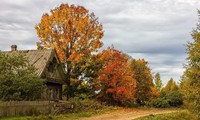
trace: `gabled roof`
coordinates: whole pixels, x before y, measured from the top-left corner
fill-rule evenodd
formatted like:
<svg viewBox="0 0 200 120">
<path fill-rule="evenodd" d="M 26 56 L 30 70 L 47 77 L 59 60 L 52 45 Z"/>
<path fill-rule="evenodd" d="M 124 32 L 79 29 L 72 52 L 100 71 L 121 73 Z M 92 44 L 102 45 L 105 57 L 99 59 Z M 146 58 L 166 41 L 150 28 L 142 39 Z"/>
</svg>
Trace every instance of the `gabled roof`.
<svg viewBox="0 0 200 120">
<path fill-rule="evenodd" d="M 11 51 L 3 51 L 3 53 L 10 55 L 22 55 L 26 57 L 28 61 L 29 64 L 32 65 L 36 68 L 36 74 L 41 77 L 47 79 L 47 82 L 59 84 L 64 84 L 65 74 L 64 75 L 64 70 L 61 65 L 59 60 L 58 59 L 57 55 L 54 49 L 48 49 L 30 50 L 17 50 L 17 46 L 16 45 L 12 45 L 11 47 Z M 55 72 L 54 72 L 56 77 L 54 78 L 50 78 L 52 77 L 51 75 L 53 74 L 48 74 L 47 70 L 48 70 L 50 63 L 54 62 L 53 61 L 58 65 L 56 68 L 56 70 L 60 72 Z M 55 58 L 57 59 L 54 59 Z M 48 76 L 49 75 L 51 76 Z"/>
<path fill-rule="evenodd" d="M 5 53 L 13 55 L 20 54 L 21 54 L 27 57 L 28 62 L 36 68 L 36 72 L 38 76 L 41 76 L 46 66 L 52 55 L 53 54 L 55 54 L 55 51 L 52 49 L 44 49 L 40 50 L 25 50 L 9 51 L 3 53 Z"/>
<path fill-rule="evenodd" d="M 25 55 L 26 56 L 28 61 L 30 62 L 28 63 L 32 65 L 36 68 L 36 72 L 40 77 L 42 73 L 46 66 L 54 51 L 53 49 L 47 49 L 45 50 L 28 50 L 22 51 Z"/>
</svg>

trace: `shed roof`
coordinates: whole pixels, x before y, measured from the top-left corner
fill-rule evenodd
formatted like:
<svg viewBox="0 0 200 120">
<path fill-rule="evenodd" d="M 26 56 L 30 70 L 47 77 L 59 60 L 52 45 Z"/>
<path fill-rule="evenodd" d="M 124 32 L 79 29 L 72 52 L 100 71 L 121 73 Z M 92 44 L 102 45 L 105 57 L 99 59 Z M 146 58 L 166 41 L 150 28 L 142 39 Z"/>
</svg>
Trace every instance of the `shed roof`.
<svg viewBox="0 0 200 120">
<path fill-rule="evenodd" d="M 5 53 L 13 55 L 20 54 L 21 54 L 27 57 L 28 62 L 36 68 L 36 72 L 38 76 L 41 76 L 42 73 L 51 57 L 55 52 L 53 49 L 44 49 L 40 50 L 24 50 L 8 51 L 3 53 Z"/>
</svg>

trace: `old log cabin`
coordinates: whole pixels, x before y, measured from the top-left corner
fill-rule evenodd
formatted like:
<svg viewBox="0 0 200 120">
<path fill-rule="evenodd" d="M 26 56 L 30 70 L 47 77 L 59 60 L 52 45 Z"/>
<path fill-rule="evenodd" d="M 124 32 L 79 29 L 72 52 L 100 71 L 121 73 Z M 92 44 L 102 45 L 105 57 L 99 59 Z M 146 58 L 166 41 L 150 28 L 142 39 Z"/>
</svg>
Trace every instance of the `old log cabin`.
<svg viewBox="0 0 200 120">
<path fill-rule="evenodd" d="M 47 88 L 42 95 L 42 99 L 51 100 L 58 100 L 62 99 L 62 85 L 64 82 L 65 74 L 64 76 L 64 71 L 60 62 L 59 61 L 57 56 L 55 50 L 51 49 L 31 50 L 17 50 L 17 45 L 12 45 L 11 47 L 11 51 L 9 51 L 3 52 L 12 55 L 17 54 L 21 54 L 25 56 L 26 56 L 27 60 L 28 60 L 29 64 L 33 65 L 36 69 L 36 74 L 40 77 L 46 80 L 46 84 Z"/>
</svg>

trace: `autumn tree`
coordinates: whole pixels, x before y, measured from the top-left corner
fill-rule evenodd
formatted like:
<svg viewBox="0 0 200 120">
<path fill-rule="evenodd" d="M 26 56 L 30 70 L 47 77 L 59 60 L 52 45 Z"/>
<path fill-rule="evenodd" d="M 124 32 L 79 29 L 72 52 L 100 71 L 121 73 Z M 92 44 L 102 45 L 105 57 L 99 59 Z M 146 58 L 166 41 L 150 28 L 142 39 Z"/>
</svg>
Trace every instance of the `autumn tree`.
<svg viewBox="0 0 200 120">
<path fill-rule="evenodd" d="M 39 49 L 44 48 L 51 48 L 55 49 L 61 62 L 63 63 L 64 68 L 66 71 L 66 81 L 65 81 L 69 89 L 69 93 L 72 91 L 70 91 L 71 85 L 70 80 L 73 74 L 72 72 L 74 68 L 76 68 L 77 67 L 72 65 L 76 62 L 80 62 L 86 55 L 90 55 L 92 52 L 96 52 L 103 44 L 100 40 L 103 36 L 103 29 L 102 25 L 98 22 L 98 18 L 96 17 L 95 17 L 94 13 L 89 13 L 89 11 L 83 7 L 82 6 L 78 6 L 65 4 L 62 4 L 54 9 L 49 13 L 45 13 L 42 17 L 40 23 L 38 23 L 35 27 L 37 34 L 40 39 L 40 40 L 37 44 Z M 68 99 L 70 96 L 70 94 L 68 94 L 67 97 Z"/>
<path fill-rule="evenodd" d="M 121 52 L 112 47 L 105 50 L 104 50 L 100 53 L 99 53 L 101 57 L 99 58 L 103 61 L 104 61 L 102 69 L 99 72 L 99 76 L 95 81 L 98 92 L 99 90 L 98 97 L 103 101 L 105 101 L 111 104 L 125 104 L 129 103 L 134 102 L 135 98 L 134 98 L 136 83 L 136 81 L 134 77 L 134 74 L 131 69 L 131 65 L 126 56 Z"/>
<path fill-rule="evenodd" d="M 190 101 L 190 106 L 189 106 L 193 112 L 197 113 L 200 119 L 200 116 L 200 80 L 200 11 L 198 11 L 199 20 L 197 24 L 197 27 L 194 29 L 193 30 L 191 35 L 193 39 L 193 42 L 188 43 L 187 46 L 187 52 L 188 56 L 187 58 L 188 62 L 186 66 L 186 70 L 183 76 L 182 84 L 184 88 L 189 89 L 188 93 L 186 90 L 185 98 L 186 98 L 189 103 Z"/>
<path fill-rule="evenodd" d="M 172 77 L 168 82 L 167 85 L 161 90 L 167 94 L 178 91 L 178 87 L 176 83 L 173 79 Z"/>
<path fill-rule="evenodd" d="M 161 92 L 162 87 L 163 85 L 161 80 L 160 75 L 159 73 L 156 73 L 155 78 L 155 86 L 157 90 L 157 91 Z"/>
<path fill-rule="evenodd" d="M 188 78 L 186 74 L 187 74 L 187 71 L 185 71 L 181 77 L 180 86 L 180 91 L 183 95 L 183 102 L 184 106 L 188 108 L 189 110 L 193 111 L 194 107 L 195 109 L 194 99 L 196 95 L 196 89 L 195 91 L 196 87 L 195 89 L 191 84 L 192 80 Z"/>
<path fill-rule="evenodd" d="M 153 96 L 155 95 L 157 96 L 158 95 L 156 90 L 154 88 L 153 83 L 153 79 L 150 68 L 148 66 L 148 61 L 147 63 L 144 59 L 134 60 L 133 58 L 132 63 L 132 71 L 134 71 L 136 80 L 136 92 L 135 96 L 136 98 L 136 102 L 139 104 L 145 104 L 145 102 L 149 100 L 149 98 L 150 100 L 153 94 Z"/>
<path fill-rule="evenodd" d="M 162 88 L 161 93 L 162 94 L 161 97 L 168 101 L 169 105 L 175 107 L 182 105 L 183 101 L 183 96 L 181 92 L 179 91 L 179 87 L 173 79 L 172 77 L 168 82 L 166 86 Z"/>
</svg>

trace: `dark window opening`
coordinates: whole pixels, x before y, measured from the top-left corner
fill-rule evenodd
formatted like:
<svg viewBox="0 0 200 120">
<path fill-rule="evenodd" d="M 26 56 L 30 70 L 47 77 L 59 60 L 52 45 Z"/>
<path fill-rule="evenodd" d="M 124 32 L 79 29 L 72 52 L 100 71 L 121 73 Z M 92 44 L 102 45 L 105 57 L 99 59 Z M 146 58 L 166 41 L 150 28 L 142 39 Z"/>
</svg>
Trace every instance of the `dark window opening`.
<svg viewBox="0 0 200 120">
<path fill-rule="evenodd" d="M 50 62 L 48 69 L 49 72 L 53 72 L 54 67 L 52 62 L 51 64 Z"/>
<path fill-rule="evenodd" d="M 53 57 L 53 63 L 57 63 L 57 61 L 55 57 Z"/>
</svg>

